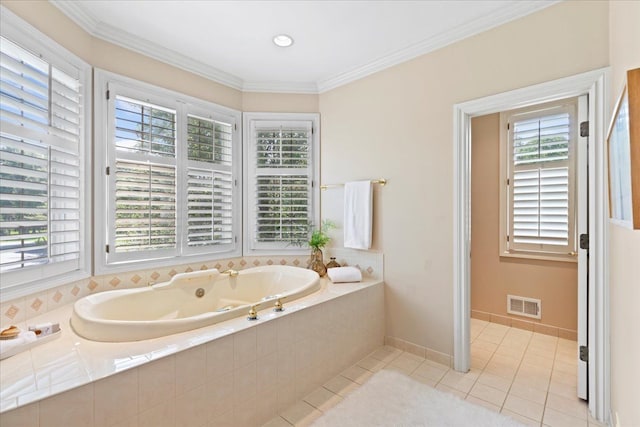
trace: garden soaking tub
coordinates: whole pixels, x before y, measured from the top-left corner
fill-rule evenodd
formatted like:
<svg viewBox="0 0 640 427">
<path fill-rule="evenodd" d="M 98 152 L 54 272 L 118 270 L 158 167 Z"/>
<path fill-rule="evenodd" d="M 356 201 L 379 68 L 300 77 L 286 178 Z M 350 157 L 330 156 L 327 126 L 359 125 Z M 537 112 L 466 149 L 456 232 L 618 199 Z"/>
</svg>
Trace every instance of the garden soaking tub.
<svg viewBox="0 0 640 427">
<path fill-rule="evenodd" d="M 71 325 L 77 334 L 89 340 L 111 342 L 136 341 L 178 333 L 210 325 L 240 316 L 247 316 L 251 306 L 260 303 L 259 310 L 274 305 L 279 298 L 286 303 L 310 294 L 320 289 L 320 279 L 316 272 L 302 268 L 278 265 L 249 268 L 238 272 L 220 273 L 217 269 L 177 274 L 168 282 L 141 288 L 107 291 L 83 297 L 75 303 L 71 317 Z"/>
</svg>

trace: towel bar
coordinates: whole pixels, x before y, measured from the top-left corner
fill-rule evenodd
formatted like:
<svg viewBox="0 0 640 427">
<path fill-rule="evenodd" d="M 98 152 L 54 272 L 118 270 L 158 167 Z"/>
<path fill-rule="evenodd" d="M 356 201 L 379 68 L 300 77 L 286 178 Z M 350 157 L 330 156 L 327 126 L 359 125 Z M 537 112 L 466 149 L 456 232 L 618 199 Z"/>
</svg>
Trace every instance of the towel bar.
<svg viewBox="0 0 640 427">
<path fill-rule="evenodd" d="M 320 186 L 321 190 L 325 190 L 331 188 L 342 187 L 345 185 L 343 184 L 326 184 Z M 387 180 L 383 178 L 380 179 L 372 180 L 370 181 L 374 184 L 381 184 L 379 185 L 384 186 L 387 184 Z"/>
</svg>

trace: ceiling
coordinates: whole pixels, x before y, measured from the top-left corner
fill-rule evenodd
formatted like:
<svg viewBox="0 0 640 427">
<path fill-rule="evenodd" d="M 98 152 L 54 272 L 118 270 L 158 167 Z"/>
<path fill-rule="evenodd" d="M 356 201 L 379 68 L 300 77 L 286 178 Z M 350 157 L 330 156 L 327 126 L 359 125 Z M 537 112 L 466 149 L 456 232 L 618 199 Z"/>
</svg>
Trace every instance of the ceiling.
<svg viewBox="0 0 640 427">
<path fill-rule="evenodd" d="M 244 91 L 320 93 L 541 9 L 552 4 L 557 0 L 355 1 L 269 1 L 145 0 L 49 0 L 53 4 L 92 35 Z M 288 48 L 276 47 L 271 37 L 282 32 L 294 37 L 294 45 Z"/>
</svg>

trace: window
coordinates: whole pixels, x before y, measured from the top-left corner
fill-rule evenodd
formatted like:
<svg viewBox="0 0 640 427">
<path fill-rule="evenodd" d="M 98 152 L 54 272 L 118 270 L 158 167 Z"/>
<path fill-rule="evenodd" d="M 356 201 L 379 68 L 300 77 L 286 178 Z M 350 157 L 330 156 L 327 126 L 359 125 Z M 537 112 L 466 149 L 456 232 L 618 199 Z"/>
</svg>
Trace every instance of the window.
<svg viewBox="0 0 640 427">
<path fill-rule="evenodd" d="M 501 123 L 506 131 L 503 138 L 503 174 L 506 185 L 502 200 L 505 221 L 501 221 L 501 255 L 506 255 L 560 259 L 574 259 L 576 249 L 575 196 L 575 181 L 576 145 L 578 136 L 577 99 L 573 99 L 501 114 Z"/>
<path fill-rule="evenodd" d="M 234 211 L 233 201 L 234 185 L 234 177 L 232 172 L 233 160 L 233 124 L 190 115 L 188 115 L 188 171 L 187 190 L 188 202 L 187 237 L 188 247 L 193 251 L 207 246 L 218 247 L 227 247 L 234 244 L 234 231 L 233 227 Z"/>
<path fill-rule="evenodd" d="M 197 259 L 210 259 L 216 256 L 235 256 L 240 254 L 241 217 L 240 174 L 241 142 L 237 123 L 241 120 L 239 112 L 101 71 L 97 73 L 96 98 L 104 100 L 105 136 L 100 148 L 106 160 L 95 181 L 106 189 L 105 196 L 98 201 L 106 213 L 106 225 L 102 239 L 96 239 L 96 252 L 104 255 L 97 269 L 130 268 L 132 263 L 149 266 L 161 264 L 161 260 L 171 257 L 177 262 L 190 262 Z"/>
<path fill-rule="evenodd" d="M 176 247 L 177 230 L 176 129 L 176 111 L 116 95 L 114 101 L 114 130 L 113 139 L 109 141 L 112 145 L 114 171 L 108 171 L 110 185 L 114 190 L 112 227 L 111 240 L 111 247 L 114 253 L 113 258 L 131 256 L 152 257 L 151 252 L 160 252 L 166 250 L 173 255 Z"/>
<path fill-rule="evenodd" d="M 319 136 L 318 127 L 319 119 L 317 114 L 292 114 L 244 113 L 245 149 L 245 198 L 246 202 L 245 229 L 245 254 L 300 252 L 300 248 L 294 246 L 296 242 L 306 241 L 309 223 L 318 225 L 318 154 Z"/>
<path fill-rule="evenodd" d="M 33 29 L 28 30 L 30 36 L 23 35 L 27 24 L 3 10 L 0 67 L 0 269 L 2 276 L 0 287 L 7 298 L 42 287 L 43 278 L 51 286 L 88 276 L 90 258 L 86 250 L 87 228 L 86 220 L 90 190 L 87 186 L 85 157 L 88 151 L 85 136 L 88 132 L 89 103 L 88 92 L 90 67 Z"/>
</svg>

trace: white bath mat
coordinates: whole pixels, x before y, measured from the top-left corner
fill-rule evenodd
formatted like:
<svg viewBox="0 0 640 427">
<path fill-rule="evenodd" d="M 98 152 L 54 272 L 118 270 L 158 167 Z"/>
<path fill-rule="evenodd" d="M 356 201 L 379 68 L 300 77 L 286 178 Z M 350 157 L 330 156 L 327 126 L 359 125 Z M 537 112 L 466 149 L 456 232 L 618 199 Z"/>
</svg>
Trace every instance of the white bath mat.
<svg viewBox="0 0 640 427">
<path fill-rule="evenodd" d="M 416 381 L 402 374 L 388 370 L 382 370 L 375 374 L 364 384 L 314 422 L 312 427 L 368 427 L 372 426 L 397 427 L 432 427 L 521 427 L 520 423 L 508 417 L 491 411 L 483 407 L 475 405 Z"/>
</svg>

